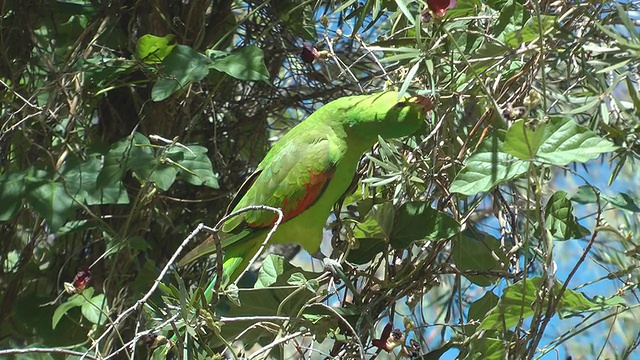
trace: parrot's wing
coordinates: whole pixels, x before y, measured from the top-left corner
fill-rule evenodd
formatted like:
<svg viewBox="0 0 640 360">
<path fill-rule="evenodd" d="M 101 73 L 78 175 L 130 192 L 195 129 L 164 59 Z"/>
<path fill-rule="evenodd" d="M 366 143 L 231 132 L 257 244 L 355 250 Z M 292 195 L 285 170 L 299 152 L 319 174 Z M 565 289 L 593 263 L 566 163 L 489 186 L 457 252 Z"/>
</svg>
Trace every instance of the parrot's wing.
<svg viewBox="0 0 640 360">
<path fill-rule="evenodd" d="M 334 174 L 340 154 L 330 142 L 326 135 L 319 132 L 315 137 L 313 133 L 302 134 L 304 139 L 292 137 L 278 143 L 261 163 L 255 173 L 244 183 L 230 207 L 234 212 L 250 206 L 264 205 L 282 210 L 284 217 L 283 222 L 291 219 L 304 211 L 316 201 L 323 193 Z M 257 230 L 271 227 L 278 220 L 278 214 L 268 210 L 250 210 L 232 218 L 223 226 L 223 232 L 232 233 L 240 232 L 248 228 Z"/>
<path fill-rule="evenodd" d="M 286 141 L 282 141 L 276 144 L 260 164 L 257 169 L 243 184 L 229 207 L 229 214 L 253 205 L 262 205 L 281 209 L 284 215 L 283 223 L 301 213 L 315 202 L 322 195 L 334 173 L 341 153 L 324 133 L 313 136 L 314 132 L 308 132 L 299 137 L 291 137 Z M 232 217 L 222 226 L 221 245 L 223 249 L 227 249 L 233 244 L 239 245 L 256 237 L 258 233 L 272 227 L 279 215 L 270 210 L 251 210 Z M 209 236 L 206 240 L 188 253 L 177 264 L 183 266 L 203 256 L 213 253 L 216 249 L 213 236 Z M 301 138 L 311 139 L 307 141 Z"/>
</svg>

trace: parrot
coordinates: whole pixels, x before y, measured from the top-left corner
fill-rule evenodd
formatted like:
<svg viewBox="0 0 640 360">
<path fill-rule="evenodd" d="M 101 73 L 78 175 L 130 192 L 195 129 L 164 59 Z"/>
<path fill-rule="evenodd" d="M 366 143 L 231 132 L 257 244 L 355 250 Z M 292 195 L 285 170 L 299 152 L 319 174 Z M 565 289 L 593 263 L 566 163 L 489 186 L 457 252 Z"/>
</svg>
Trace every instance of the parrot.
<svg viewBox="0 0 640 360">
<path fill-rule="evenodd" d="M 333 207 L 351 187 L 361 156 L 378 141 L 378 136 L 385 138 L 396 138 L 413 134 L 421 127 L 431 106 L 429 98 L 418 96 L 402 96 L 394 90 L 376 93 L 343 97 L 328 103 L 315 111 L 305 120 L 295 126 L 276 142 L 238 191 L 228 208 L 228 215 L 252 205 L 262 205 L 280 209 L 283 216 L 282 221 L 269 239 L 269 244 L 295 243 L 311 254 L 318 252 L 322 241 L 324 227 Z M 227 220 L 221 227 L 220 236 L 224 257 L 221 283 L 223 287 L 237 280 L 254 256 L 260 249 L 279 216 L 275 211 L 257 209 L 243 212 Z M 214 238 L 210 237 L 180 260 L 178 266 L 183 266 L 202 256 L 215 252 Z M 205 290 L 205 294 L 211 293 L 215 278 Z"/>
</svg>

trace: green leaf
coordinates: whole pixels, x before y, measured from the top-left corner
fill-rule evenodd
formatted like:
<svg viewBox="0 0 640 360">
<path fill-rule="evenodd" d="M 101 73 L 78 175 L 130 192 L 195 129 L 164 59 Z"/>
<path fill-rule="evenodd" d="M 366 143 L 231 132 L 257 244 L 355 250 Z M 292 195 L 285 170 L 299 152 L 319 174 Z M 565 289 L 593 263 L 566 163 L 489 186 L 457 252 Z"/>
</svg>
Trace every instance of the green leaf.
<svg viewBox="0 0 640 360">
<path fill-rule="evenodd" d="M 478 329 L 492 329 L 502 331 L 510 328 L 516 325 L 521 319 L 525 319 L 533 314 L 533 305 L 542 301 L 542 306 L 546 308 L 549 298 L 540 299 L 538 295 L 545 280 L 541 276 L 522 280 L 506 288 L 501 296 L 497 306 L 487 315 L 480 325 Z M 564 315 L 568 314 L 572 315 L 604 310 L 617 306 L 625 305 L 621 297 L 616 296 L 606 301 L 599 300 L 596 302 L 590 300 L 584 294 L 576 292 L 567 288 L 561 298 L 555 310 L 560 314 Z M 553 286 L 553 293 L 558 294 L 563 285 L 557 279 Z"/>
<path fill-rule="evenodd" d="M 285 271 L 284 264 L 285 262 L 284 257 L 278 255 L 270 254 L 264 260 L 258 274 L 258 278 L 253 288 L 265 288 L 273 284 L 277 281 L 278 276 L 282 275 Z"/>
<path fill-rule="evenodd" d="M 351 248 L 347 258 L 348 261 L 355 264 L 364 264 L 369 262 L 373 260 L 377 255 L 382 253 L 387 246 L 387 241 L 382 238 L 372 238 L 357 238 L 357 247 Z"/>
<path fill-rule="evenodd" d="M 137 132 L 132 135 L 122 139 L 113 144 L 104 158 L 104 164 L 97 179 L 97 183 L 98 187 L 112 186 L 120 183 L 126 172 L 131 169 L 136 170 L 141 170 L 153 162 L 154 155 L 152 149 L 148 146 L 150 143 L 147 137 Z"/>
<path fill-rule="evenodd" d="M 581 293 L 570 290 L 566 290 L 559 302 L 557 312 L 560 317 L 565 318 L 594 312 L 603 311 L 620 306 L 622 307 L 626 307 L 626 303 L 623 297 L 619 296 L 613 296 L 609 298 L 605 298 L 601 296 L 597 296 L 592 299 Z M 558 281 L 554 287 L 554 291 L 560 291 L 561 284 Z"/>
<path fill-rule="evenodd" d="M 227 286 L 224 291 L 225 296 L 235 305 L 240 308 L 241 304 L 239 289 L 236 285 L 232 283 Z"/>
<path fill-rule="evenodd" d="M 485 192 L 491 189 L 498 184 L 511 180 L 523 174 L 528 170 L 529 164 L 527 161 L 521 160 L 512 155 L 502 151 L 502 139 L 497 135 L 493 135 L 484 140 L 479 149 L 472 155 L 468 159 L 464 167 L 457 175 L 451 185 L 450 191 L 464 195 L 473 195 L 481 192 Z"/>
<path fill-rule="evenodd" d="M 420 65 L 422 61 L 419 61 L 422 59 L 418 59 L 415 63 L 410 69 L 407 73 L 402 85 L 399 91 L 399 95 L 397 96 L 401 97 L 404 96 L 406 92 L 409 87 L 413 82 L 413 80 L 420 67 Z"/>
<path fill-rule="evenodd" d="M 50 181 L 34 188 L 27 193 L 27 201 L 40 215 L 44 217 L 51 231 L 55 232 L 62 227 L 65 223 L 73 214 L 78 205 L 73 198 L 69 196 L 62 183 Z"/>
<path fill-rule="evenodd" d="M 544 129 L 544 140 L 539 149 L 536 158 L 558 166 L 564 166 L 572 162 L 585 162 L 598 156 L 604 153 L 615 151 L 619 148 L 609 141 L 599 137 L 596 133 L 586 128 L 575 123 L 571 118 L 557 117 L 552 117 Z"/>
<path fill-rule="evenodd" d="M 60 170 L 60 175 L 63 180 L 64 186 L 68 193 L 79 201 L 84 202 L 88 194 L 88 191 L 96 189 L 96 180 L 100 170 L 101 162 L 97 156 L 90 156 L 87 161 L 83 161 L 75 157 L 68 158 L 63 164 Z"/>
<path fill-rule="evenodd" d="M 437 210 L 431 208 L 427 202 L 407 202 L 400 207 L 396 214 L 390 239 L 390 243 L 394 249 L 404 249 L 411 245 L 414 241 L 437 241 L 444 240 L 451 237 L 460 231 L 460 224 L 450 216 Z"/>
<path fill-rule="evenodd" d="M 174 166 L 164 163 L 159 163 L 159 159 L 155 158 L 153 162 L 149 164 L 149 169 L 145 169 L 145 176 L 144 176 L 147 180 L 151 181 L 159 188 L 164 191 L 168 190 L 175 181 L 178 173 L 178 169 Z"/>
<path fill-rule="evenodd" d="M 88 231 L 95 228 L 96 226 L 86 220 L 72 220 L 74 221 L 69 221 L 63 226 L 55 233 L 56 237 L 60 237 L 68 234 L 80 231 Z"/>
<path fill-rule="evenodd" d="M 108 184 L 102 187 L 98 186 L 97 180 L 103 166 L 100 154 L 88 155 L 86 162 L 76 158 L 70 158 L 66 160 L 60 170 L 60 175 L 66 191 L 79 202 L 84 202 L 88 205 L 123 204 L 128 203 L 128 195 L 120 181 L 116 181 L 112 184 Z"/>
<path fill-rule="evenodd" d="M 640 212 L 640 207 L 636 203 L 634 198 L 629 195 L 625 193 L 618 193 L 612 196 L 605 196 L 605 199 L 618 208 L 633 212 Z"/>
<path fill-rule="evenodd" d="M 537 17 L 531 17 L 521 29 L 507 34 L 506 33 L 504 39 L 507 44 L 513 48 L 518 48 L 524 43 L 532 42 L 538 39 L 540 35 L 552 30 L 555 26 L 556 20 L 556 16 L 540 15 L 540 22 Z"/>
<path fill-rule="evenodd" d="M 539 125 L 535 130 L 527 128 L 523 121 L 517 122 L 508 130 L 503 144 L 501 133 L 491 136 L 484 140 L 480 147 L 467 161 L 463 169 L 458 173 L 451 186 L 450 191 L 466 195 L 472 195 L 489 190 L 499 184 L 513 179 L 525 173 L 529 166 L 529 162 L 521 159 L 533 159 L 560 166 L 564 166 L 572 162 L 585 162 L 607 152 L 614 151 L 619 148 L 609 141 L 601 138 L 596 134 L 583 126 L 577 125 L 571 118 L 557 117 L 551 117 L 548 123 Z"/>
<path fill-rule="evenodd" d="M 269 73 L 264 62 L 264 54 L 261 49 L 254 45 L 250 45 L 245 47 L 244 47 L 238 52 L 218 60 L 214 60 L 210 67 L 227 74 L 239 80 L 252 81 L 269 81 Z"/>
<path fill-rule="evenodd" d="M 161 37 L 149 34 L 145 34 L 139 38 L 136 44 L 135 54 L 138 59 L 142 60 L 146 63 L 151 64 L 161 62 L 164 58 L 170 54 L 175 45 L 168 45 L 176 37 L 172 34 Z"/>
<path fill-rule="evenodd" d="M 515 0 L 499 1 L 492 1 L 487 1 L 487 6 L 492 7 L 497 10 L 499 16 L 498 21 L 492 29 L 494 36 L 499 36 L 513 20 L 514 14 L 517 6 L 522 7 Z M 501 3 L 498 5 L 494 4 L 496 3 Z"/>
<path fill-rule="evenodd" d="M 568 198 L 566 192 L 562 191 L 556 191 L 548 201 L 545 210 L 546 218 L 546 227 L 555 238 L 561 240 L 566 240 L 574 238 L 581 238 L 590 234 L 589 230 L 577 222 L 577 220 L 573 214 L 573 210 L 571 202 Z"/>
<path fill-rule="evenodd" d="M 503 333 L 496 331 L 492 331 L 484 331 L 481 335 L 472 337 L 467 349 L 467 356 L 463 357 L 463 360 L 503 360 L 508 358 L 506 351 L 510 346 L 509 341 L 504 338 L 513 338 L 512 332 L 507 332 L 506 337 Z"/>
<path fill-rule="evenodd" d="M 461 236 L 456 239 L 453 246 L 452 255 L 453 260 L 457 268 L 463 272 L 468 271 L 472 271 L 476 272 L 505 270 L 510 264 L 506 256 L 500 247 L 500 241 L 497 239 L 487 234 L 478 233 L 477 231 L 465 231 Z M 480 286 L 488 286 L 500 279 L 500 275 L 481 275 L 463 275 L 472 282 Z"/>
<path fill-rule="evenodd" d="M 58 306 L 55 311 L 52 318 L 52 329 L 56 329 L 55 328 L 63 316 L 71 309 L 75 307 L 79 307 L 86 303 L 87 299 L 92 297 L 94 292 L 94 288 L 90 287 L 84 290 L 82 294 L 75 294 L 69 297 L 66 302 L 63 303 Z"/>
<path fill-rule="evenodd" d="M 118 204 L 129 204 L 130 201 L 126 189 L 121 181 L 119 181 L 114 183 L 105 185 L 101 187 L 99 186 L 95 189 L 89 193 L 85 199 L 88 205 Z"/>
<path fill-rule="evenodd" d="M 417 359 L 424 360 L 438 360 L 443 358 L 442 356 L 451 349 L 455 345 L 451 342 L 446 342 L 438 348 L 430 351 L 426 353 L 422 356 Z"/>
<path fill-rule="evenodd" d="M 533 129 L 530 128 L 526 125 L 524 120 L 520 119 L 511 125 L 508 130 L 505 137 L 505 141 L 503 145 L 503 151 L 518 158 L 525 160 L 532 159 L 534 158 L 543 141 L 544 131 L 546 124 L 542 124 Z"/>
<path fill-rule="evenodd" d="M 395 2 L 400 10 L 407 20 L 411 25 L 414 25 L 415 21 L 415 19 L 410 10 L 408 9 L 407 4 L 408 0 L 395 0 Z"/>
<path fill-rule="evenodd" d="M 170 156 L 175 163 L 179 165 L 178 173 L 180 177 L 190 184 L 198 186 L 204 185 L 215 189 L 219 189 L 218 176 L 214 173 L 212 164 L 209 158 L 206 154 L 208 149 L 202 146 L 196 145 L 190 145 L 185 148 L 176 146 L 170 149 L 169 152 Z"/>
<path fill-rule="evenodd" d="M 640 212 L 640 207 L 636 203 L 635 199 L 625 193 L 618 193 L 612 196 L 607 196 L 601 193 L 600 194 L 601 201 L 606 201 L 615 207 L 632 212 Z M 585 185 L 579 187 L 577 193 L 570 199 L 573 201 L 584 204 L 592 203 L 596 203 L 597 199 L 594 189 L 590 186 Z"/>
<path fill-rule="evenodd" d="M 583 204 L 596 203 L 597 199 L 596 193 L 592 187 L 587 185 L 579 186 L 577 193 L 570 199 L 573 201 Z"/>
<path fill-rule="evenodd" d="M 563 296 L 560 308 L 558 312 L 559 316 L 563 318 L 582 315 L 584 313 L 603 311 L 617 307 L 626 307 L 626 300 L 621 296 L 614 296 L 607 298 L 600 296 L 595 296 L 591 299 L 582 293 L 578 293 L 573 291 L 568 291 L 567 296 Z"/>
<path fill-rule="evenodd" d="M 208 65 L 211 65 L 211 61 L 208 57 L 185 45 L 176 45 L 169 54 L 162 61 L 162 69 L 160 72 L 160 77 L 153 87 L 151 97 L 153 101 L 161 101 L 166 99 L 174 93 L 192 82 L 196 82 L 201 80 L 208 75 L 209 71 Z"/>
<path fill-rule="evenodd" d="M 307 280 L 304 275 L 300 272 L 296 272 L 291 275 L 287 281 L 288 284 L 295 286 L 305 286 L 307 282 Z"/>
<path fill-rule="evenodd" d="M 14 216 L 22 204 L 22 197 L 24 196 L 25 188 L 25 182 L 24 178 L 27 172 L 13 172 L 7 171 L 7 172 L 0 174 L 0 202 L 3 206 L 0 206 L 0 221 L 8 221 Z"/>
<path fill-rule="evenodd" d="M 353 230 L 355 237 L 359 239 L 372 238 L 384 239 L 388 241 L 392 229 L 395 212 L 393 205 L 389 202 L 384 202 L 379 204 L 375 204 L 367 214 L 364 221 L 360 222 L 356 222 L 356 225 Z"/>
<path fill-rule="evenodd" d="M 104 294 L 100 294 L 91 298 L 90 300 L 83 303 L 81 309 L 83 316 L 92 323 L 95 324 L 101 325 L 105 323 L 107 318 L 108 310 L 106 298 Z"/>
<path fill-rule="evenodd" d="M 473 302 L 469 308 L 468 313 L 468 320 L 474 320 L 479 321 L 483 320 L 488 313 L 498 304 L 499 298 L 492 292 L 488 290 L 483 297 Z"/>
</svg>

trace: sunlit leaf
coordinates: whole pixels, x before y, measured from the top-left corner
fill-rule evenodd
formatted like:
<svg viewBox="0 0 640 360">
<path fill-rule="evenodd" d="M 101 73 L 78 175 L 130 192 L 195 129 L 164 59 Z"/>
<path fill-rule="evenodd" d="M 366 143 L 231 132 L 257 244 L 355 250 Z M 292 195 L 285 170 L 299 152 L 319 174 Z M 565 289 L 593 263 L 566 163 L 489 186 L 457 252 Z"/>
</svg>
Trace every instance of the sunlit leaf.
<svg viewBox="0 0 640 360">
<path fill-rule="evenodd" d="M 563 166 L 573 162 L 585 162 L 605 153 L 614 151 L 619 148 L 609 141 L 600 137 L 592 131 L 575 123 L 572 119 L 560 117 L 552 117 L 544 129 L 544 141 L 540 146 L 536 156 L 537 159 L 545 161 L 555 165 Z"/>
<path fill-rule="evenodd" d="M 529 167 L 529 163 L 514 156 L 502 151 L 502 140 L 497 136 L 492 136 L 484 140 L 480 148 L 472 155 L 467 160 L 464 167 L 457 175 L 450 187 L 451 192 L 459 193 L 465 195 L 472 195 L 481 192 L 486 192 L 496 185 L 513 179 L 525 173 Z"/>
<path fill-rule="evenodd" d="M 503 151 L 518 158 L 525 160 L 534 158 L 544 140 L 544 130 L 546 125 L 542 124 L 534 129 L 531 128 L 526 125 L 524 120 L 520 119 L 510 126 L 505 137 L 505 141 L 503 145 Z"/>
<path fill-rule="evenodd" d="M 264 260 L 258 274 L 258 278 L 254 287 L 255 288 L 262 288 L 267 287 L 273 284 L 277 281 L 278 277 L 284 273 L 284 259 L 282 256 L 270 254 Z"/>
<path fill-rule="evenodd" d="M 136 44 L 136 50 L 135 54 L 137 58 L 142 60 L 147 63 L 156 63 L 160 62 L 171 52 L 175 45 L 169 45 L 173 40 L 175 36 L 171 34 L 161 37 L 150 34 L 145 34 L 139 38 Z"/>
</svg>

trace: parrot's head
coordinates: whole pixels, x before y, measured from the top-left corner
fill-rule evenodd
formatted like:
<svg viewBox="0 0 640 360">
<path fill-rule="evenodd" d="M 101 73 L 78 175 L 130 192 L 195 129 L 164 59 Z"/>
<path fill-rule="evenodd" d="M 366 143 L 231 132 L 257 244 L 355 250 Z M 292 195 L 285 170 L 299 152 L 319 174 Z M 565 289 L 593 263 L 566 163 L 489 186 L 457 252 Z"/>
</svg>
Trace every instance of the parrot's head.
<svg viewBox="0 0 640 360">
<path fill-rule="evenodd" d="M 423 123 L 427 112 L 433 108 L 430 99 L 420 96 L 412 96 L 406 95 L 400 98 L 398 92 L 389 91 L 367 95 L 350 97 L 351 101 L 344 109 L 347 121 L 346 127 L 348 132 L 358 136 L 376 141 L 378 135 L 384 138 L 395 138 L 409 135 L 417 131 Z"/>
</svg>

